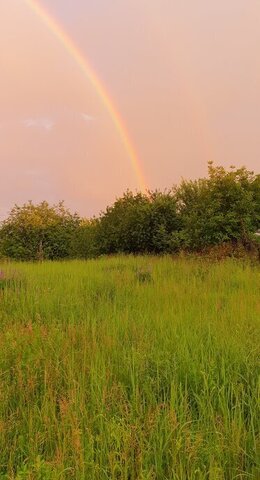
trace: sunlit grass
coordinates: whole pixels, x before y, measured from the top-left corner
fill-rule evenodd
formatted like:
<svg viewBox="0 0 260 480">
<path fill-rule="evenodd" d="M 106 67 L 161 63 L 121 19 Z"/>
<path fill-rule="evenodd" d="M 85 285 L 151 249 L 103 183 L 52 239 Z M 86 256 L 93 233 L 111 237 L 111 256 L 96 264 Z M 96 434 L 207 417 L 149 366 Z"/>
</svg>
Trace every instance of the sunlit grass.
<svg viewBox="0 0 260 480">
<path fill-rule="evenodd" d="M 85 262 L 26 264 L 3 264 L 0 268 L 6 278 L 6 286 L 1 276 L 0 303 L 0 470 L 2 479 L 49 479 L 200 480 L 258 479 L 260 474 L 257 466 L 259 385 L 259 268 L 229 260 L 214 264 L 201 260 L 118 257 Z"/>
</svg>

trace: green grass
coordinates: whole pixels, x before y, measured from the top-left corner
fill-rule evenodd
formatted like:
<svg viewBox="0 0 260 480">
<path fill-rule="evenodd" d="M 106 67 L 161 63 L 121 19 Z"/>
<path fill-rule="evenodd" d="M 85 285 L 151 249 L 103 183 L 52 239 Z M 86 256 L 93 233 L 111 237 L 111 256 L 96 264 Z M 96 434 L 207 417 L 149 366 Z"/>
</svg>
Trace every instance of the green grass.
<svg viewBox="0 0 260 480">
<path fill-rule="evenodd" d="M 259 268 L 230 260 L 214 264 L 201 260 L 140 257 L 117 257 L 85 262 L 44 263 L 40 264 L 3 264 L 1 268 L 9 280 L 0 282 L 0 479 L 53 480 L 59 479 L 128 480 L 201 480 L 259 479 L 260 475 L 257 463 L 259 403 Z"/>
</svg>

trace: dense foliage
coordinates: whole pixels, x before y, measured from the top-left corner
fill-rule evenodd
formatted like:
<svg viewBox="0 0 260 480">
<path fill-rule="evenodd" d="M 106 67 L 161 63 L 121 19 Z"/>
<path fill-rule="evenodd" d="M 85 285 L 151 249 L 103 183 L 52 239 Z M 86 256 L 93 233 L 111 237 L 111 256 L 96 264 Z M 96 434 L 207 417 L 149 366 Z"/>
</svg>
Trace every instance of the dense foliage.
<svg viewBox="0 0 260 480">
<path fill-rule="evenodd" d="M 182 224 L 181 230 L 173 235 L 177 245 L 189 249 L 196 250 L 228 241 L 235 242 L 241 241 L 245 246 L 250 243 L 252 233 L 256 231 L 259 226 L 260 218 L 260 175 L 257 176 L 244 168 L 236 169 L 232 166 L 230 171 L 226 171 L 223 167 L 215 167 L 209 162 L 209 178 L 195 181 L 183 181 L 176 191 L 176 197 L 178 204 L 178 209 Z"/>
<path fill-rule="evenodd" d="M 37 205 L 33 205 L 31 201 L 20 207 L 16 205 L 12 210 L 8 218 L 3 222 L 0 234 L 0 249 L 3 256 L 24 260 L 36 260 L 65 258 L 70 256 L 71 244 L 71 239 L 74 231 L 79 225 L 80 220 L 77 214 L 72 215 L 64 206 L 62 202 L 57 205 L 51 206 L 45 201 Z"/>
<path fill-rule="evenodd" d="M 105 213 L 101 216 L 97 233 L 97 241 L 101 253 L 139 253 L 152 252 L 156 253 L 168 251 L 172 232 L 180 227 L 180 222 L 177 212 L 176 200 L 170 192 L 168 193 L 155 192 L 146 194 L 139 193 L 135 194 L 127 192 L 124 196 L 116 201 L 112 207 L 108 207 Z"/>
<path fill-rule="evenodd" d="M 133 193 L 128 191 L 96 219 L 87 220 L 79 218 L 77 214 L 72 215 L 62 203 L 53 207 L 44 202 L 36 206 L 30 202 L 21 207 L 15 206 L 7 219 L 3 222 L 0 232 L 0 253 L 4 256 L 23 260 L 56 259 L 68 257 L 89 258 L 102 254 L 131 253 L 168 253 L 181 251 L 202 251 L 210 247 L 225 243 L 239 244 L 251 249 L 253 234 L 260 226 L 260 175 L 256 175 L 243 167 L 238 169 L 231 167 L 228 171 L 209 162 L 207 178 L 191 181 L 183 180 L 179 186 L 163 192 L 158 191 L 143 193 Z"/>
</svg>

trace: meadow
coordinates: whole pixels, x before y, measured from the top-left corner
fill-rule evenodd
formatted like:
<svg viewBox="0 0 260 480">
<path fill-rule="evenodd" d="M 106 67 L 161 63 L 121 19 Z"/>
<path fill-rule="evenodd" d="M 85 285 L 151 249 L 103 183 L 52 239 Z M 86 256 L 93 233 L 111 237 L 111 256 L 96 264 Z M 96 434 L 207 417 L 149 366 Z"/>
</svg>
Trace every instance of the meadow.
<svg viewBox="0 0 260 480">
<path fill-rule="evenodd" d="M 259 268 L 244 261 L 226 260 L 216 263 L 201 259 L 138 257 L 118 257 L 84 261 L 25 263 L 5 263 L 1 264 L 0 296 L 0 479 L 53 480 L 71 479 L 80 480 L 243 480 L 260 478 L 257 456 L 259 449 L 259 297 Z"/>
</svg>

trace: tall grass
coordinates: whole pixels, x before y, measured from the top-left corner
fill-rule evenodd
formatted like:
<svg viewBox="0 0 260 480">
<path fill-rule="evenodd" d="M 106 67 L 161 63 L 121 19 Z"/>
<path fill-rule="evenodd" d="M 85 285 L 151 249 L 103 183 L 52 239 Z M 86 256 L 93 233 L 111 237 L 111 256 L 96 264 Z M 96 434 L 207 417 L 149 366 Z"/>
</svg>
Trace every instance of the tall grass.
<svg viewBox="0 0 260 480">
<path fill-rule="evenodd" d="M 0 479 L 54 480 L 58 479 L 129 480 L 203 480 L 260 479 L 257 463 L 259 384 L 259 270 L 255 267 L 230 260 L 215 264 L 199 260 L 118 257 L 85 262 L 44 263 L 40 264 L 3 264 L 0 297 Z"/>
</svg>

